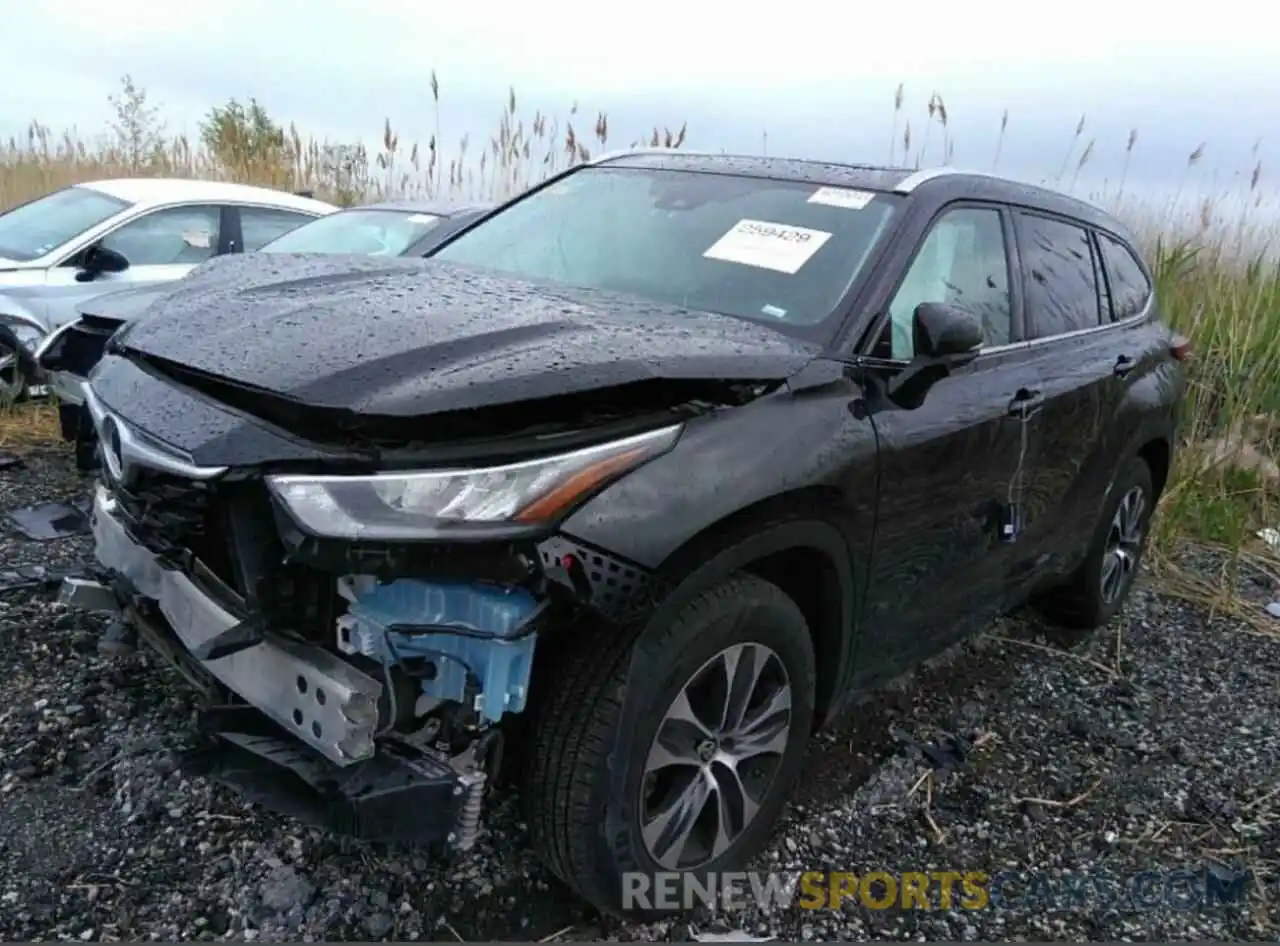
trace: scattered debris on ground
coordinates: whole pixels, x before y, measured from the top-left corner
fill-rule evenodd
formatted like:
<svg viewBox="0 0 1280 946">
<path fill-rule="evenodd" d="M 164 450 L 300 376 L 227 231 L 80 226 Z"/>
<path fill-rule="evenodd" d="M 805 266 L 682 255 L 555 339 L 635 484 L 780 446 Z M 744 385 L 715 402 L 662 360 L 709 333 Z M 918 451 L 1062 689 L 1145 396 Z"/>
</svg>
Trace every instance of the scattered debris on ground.
<svg viewBox="0 0 1280 946">
<path fill-rule="evenodd" d="M 89 529 L 88 509 L 89 505 L 88 499 L 80 499 L 74 503 L 45 502 L 10 510 L 6 515 L 20 533 L 30 540 L 47 541 L 88 533 Z"/>
<path fill-rule="evenodd" d="M 0 570 L 0 595 L 35 589 L 58 589 L 64 578 L 82 575 L 86 569 L 77 566 L 49 569 L 41 565 L 30 565 L 11 570 Z"/>
</svg>

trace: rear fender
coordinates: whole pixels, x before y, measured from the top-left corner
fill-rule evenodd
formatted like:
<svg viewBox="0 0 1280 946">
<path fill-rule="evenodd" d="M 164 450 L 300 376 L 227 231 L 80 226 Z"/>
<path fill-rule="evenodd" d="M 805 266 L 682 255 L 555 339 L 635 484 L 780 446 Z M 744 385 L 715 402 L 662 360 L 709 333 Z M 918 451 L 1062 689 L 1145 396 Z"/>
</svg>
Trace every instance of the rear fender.
<svg viewBox="0 0 1280 946">
<path fill-rule="evenodd" d="M 1107 430 L 1114 432 L 1103 439 L 1076 476 L 1066 500 L 1068 505 L 1081 510 L 1081 514 L 1075 518 L 1072 535 L 1060 547 L 1078 550 L 1073 556 L 1060 562 L 1054 573 L 1069 573 L 1080 561 L 1097 525 L 1097 515 L 1110 499 L 1118 474 L 1130 459 L 1141 454 L 1148 445 L 1158 441 L 1165 445 L 1171 462 L 1174 455 L 1184 370 L 1176 361 L 1165 361 L 1129 386 L 1108 422 Z"/>
</svg>

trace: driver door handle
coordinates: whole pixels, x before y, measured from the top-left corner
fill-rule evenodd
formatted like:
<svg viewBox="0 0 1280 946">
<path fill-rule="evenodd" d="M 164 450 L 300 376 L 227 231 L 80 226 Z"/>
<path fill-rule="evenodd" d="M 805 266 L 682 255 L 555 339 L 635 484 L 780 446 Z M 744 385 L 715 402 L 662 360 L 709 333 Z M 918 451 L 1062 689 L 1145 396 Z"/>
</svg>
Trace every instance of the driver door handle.
<svg viewBox="0 0 1280 946">
<path fill-rule="evenodd" d="M 1136 366 L 1136 362 L 1131 357 L 1121 354 L 1117 359 L 1113 368 L 1113 372 L 1116 377 L 1123 378 L 1133 370 Z"/>
</svg>

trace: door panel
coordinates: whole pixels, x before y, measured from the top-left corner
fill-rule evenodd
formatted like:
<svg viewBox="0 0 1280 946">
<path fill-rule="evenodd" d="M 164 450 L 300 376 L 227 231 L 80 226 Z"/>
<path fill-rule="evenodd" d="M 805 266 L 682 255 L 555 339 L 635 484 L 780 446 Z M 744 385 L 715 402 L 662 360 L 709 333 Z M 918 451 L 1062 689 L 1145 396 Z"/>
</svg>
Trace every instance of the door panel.
<svg viewBox="0 0 1280 946">
<path fill-rule="evenodd" d="M 883 410 L 872 415 L 879 443 L 879 497 L 875 543 L 858 657 L 859 666 L 880 679 L 943 647 L 991 619 L 1001 606 L 1009 551 L 999 536 L 1001 513 L 1019 462 L 1022 426 L 1008 411 L 1017 389 L 1006 368 L 1016 354 L 995 350 L 936 384 L 917 410 Z M 889 320 L 875 350 L 902 362 L 914 355 L 911 317 L 920 302 L 944 302 L 967 310 L 982 322 L 988 345 L 996 350 L 1010 341 L 1013 322 L 1006 229 L 1000 208 L 962 205 L 944 211 L 930 227 L 889 306 Z"/>
<path fill-rule="evenodd" d="M 1023 369 L 1029 381 L 1044 397 L 1027 462 L 1023 503 L 1025 512 L 1024 555 L 1012 580 L 1032 579 L 1043 567 L 1070 566 L 1089 539 L 1127 430 L 1116 420 L 1130 380 L 1125 371 L 1126 359 L 1143 359 L 1144 343 L 1130 331 L 1110 328 L 1112 302 L 1097 246 L 1086 227 L 1064 220 L 1023 212 L 1015 214 L 1029 341 Z M 1099 456 L 1116 458 L 1102 466 L 1094 461 Z"/>
<path fill-rule="evenodd" d="M 1002 507 L 1019 463 L 1021 425 L 1008 411 L 1014 393 L 996 356 L 987 364 L 977 365 L 938 383 L 916 411 L 885 411 L 873 415 L 880 451 L 880 480 L 877 528 L 859 661 L 887 667 L 886 674 L 946 646 L 994 618 L 1002 606 L 1009 549 L 999 537 Z"/>
<path fill-rule="evenodd" d="M 1017 542 L 1024 552 L 1018 558 L 1010 580 L 1017 585 L 1085 543 L 1092 529 L 1106 484 L 1087 474 L 1092 456 L 1116 450 L 1113 439 L 1124 435 L 1114 422 L 1121 394 L 1110 372 L 1122 348 L 1115 333 L 1092 333 L 1028 349 L 1021 372 L 1027 386 L 1041 393 L 1044 399 L 1033 424 L 1020 499 L 1025 529 Z"/>
</svg>

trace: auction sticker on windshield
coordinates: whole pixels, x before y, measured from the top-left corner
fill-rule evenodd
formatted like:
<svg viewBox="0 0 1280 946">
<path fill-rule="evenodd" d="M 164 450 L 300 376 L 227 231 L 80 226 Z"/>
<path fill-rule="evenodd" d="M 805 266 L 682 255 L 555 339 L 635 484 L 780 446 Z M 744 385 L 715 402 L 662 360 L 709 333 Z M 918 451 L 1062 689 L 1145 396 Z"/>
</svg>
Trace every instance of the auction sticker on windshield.
<svg viewBox="0 0 1280 946">
<path fill-rule="evenodd" d="M 794 274 L 830 239 L 832 233 L 777 223 L 745 219 L 736 224 L 702 255 L 707 258 Z"/>
<path fill-rule="evenodd" d="M 860 210 L 866 207 L 875 197 L 875 193 L 839 187 L 822 187 L 808 198 L 808 203 L 820 204 L 854 210 Z"/>
</svg>

